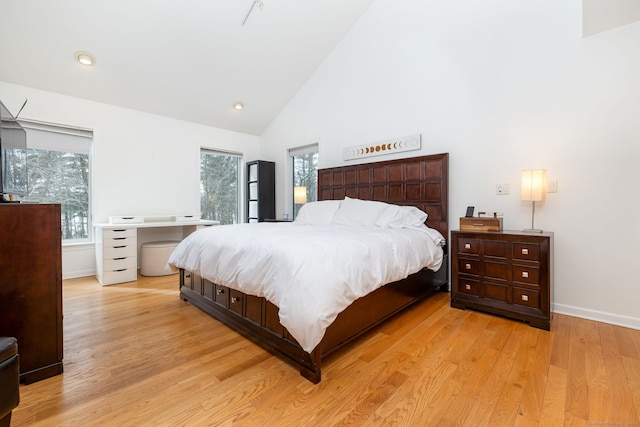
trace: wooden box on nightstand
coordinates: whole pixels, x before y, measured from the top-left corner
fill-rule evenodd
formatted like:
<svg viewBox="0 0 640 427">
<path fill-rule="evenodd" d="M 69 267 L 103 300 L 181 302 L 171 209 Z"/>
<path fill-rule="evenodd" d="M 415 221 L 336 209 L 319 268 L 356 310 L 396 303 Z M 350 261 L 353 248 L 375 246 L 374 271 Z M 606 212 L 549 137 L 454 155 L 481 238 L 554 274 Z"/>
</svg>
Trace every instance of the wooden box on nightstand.
<svg viewBox="0 0 640 427">
<path fill-rule="evenodd" d="M 529 233 L 517 231 L 491 232 L 451 231 L 452 280 L 451 307 L 476 309 L 528 322 L 532 326 L 550 330 L 553 277 L 553 233 Z"/>
</svg>

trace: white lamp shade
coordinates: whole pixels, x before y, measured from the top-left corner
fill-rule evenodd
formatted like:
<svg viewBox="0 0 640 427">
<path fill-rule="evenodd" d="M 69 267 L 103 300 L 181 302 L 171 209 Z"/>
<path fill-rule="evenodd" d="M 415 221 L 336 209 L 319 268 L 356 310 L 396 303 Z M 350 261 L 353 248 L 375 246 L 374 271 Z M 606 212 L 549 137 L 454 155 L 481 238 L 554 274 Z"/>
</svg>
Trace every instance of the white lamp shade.
<svg viewBox="0 0 640 427">
<path fill-rule="evenodd" d="M 294 203 L 297 204 L 305 204 L 307 201 L 306 187 L 302 186 L 304 187 L 294 187 Z"/>
<path fill-rule="evenodd" d="M 542 169 L 538 170 L 522 170 L 521 197 L 521 201 L 544 201 L 546 194 L 546 169 Z"/>
</svg>

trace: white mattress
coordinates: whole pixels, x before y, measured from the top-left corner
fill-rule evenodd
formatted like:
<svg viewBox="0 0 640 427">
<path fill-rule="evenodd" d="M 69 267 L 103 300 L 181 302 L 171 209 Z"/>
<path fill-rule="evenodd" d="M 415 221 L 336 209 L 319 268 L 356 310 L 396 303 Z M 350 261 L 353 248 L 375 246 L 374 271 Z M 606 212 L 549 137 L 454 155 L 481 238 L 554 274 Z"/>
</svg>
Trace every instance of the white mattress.
<svg viewBox="0 0 640 427">
<path fill-rule="evenodd" d="M 396 229 L 386 229 L 339 225 L 299 225 L 291 222 L 226 225 L 206 228 L 193 233 L 180 243 L 170 257 L 169 264 L 192 271 L 213 282 L 253 295 L 264 297 L 279 307 L 280 322 L 307 352 L 311 352 L 321 340 L 327 328 L 344 309 L 357 299 L 384 285 L 404 278 L 426 267 L 437 271 L 442 264 L 444 239 L 440 233 L 425 226 Z"/>
</svg>

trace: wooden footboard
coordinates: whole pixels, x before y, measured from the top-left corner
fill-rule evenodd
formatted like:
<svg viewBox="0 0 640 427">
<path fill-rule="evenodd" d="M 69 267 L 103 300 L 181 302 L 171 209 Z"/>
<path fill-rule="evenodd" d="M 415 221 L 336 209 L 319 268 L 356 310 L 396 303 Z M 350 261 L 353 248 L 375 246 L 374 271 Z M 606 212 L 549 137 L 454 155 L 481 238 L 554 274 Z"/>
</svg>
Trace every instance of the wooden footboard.
<svg viewBox="0 0 640 427">
<path fill-rule="evenodd" d="M 435 273 L 425 269 L 403 280 L 389 284 L 356 301 L 340 314 L 328 329 L 322 341 L 313 352 L 307 353 L 279 322 L 278 307 L 263 298 L 245 294 L 239 291 L 215 284 L 193 273 L 184 270 L 180 270 L 180 294 L 182 299 L 191 303 L 243 335 L 298 367 L 302 376 L 317 384 L 321 379 L 321 365 L 324 358 L 349 343 L 395 314 L 425 298 L 448 283 L 446 261 L 439 272 Z"/>
</svg>

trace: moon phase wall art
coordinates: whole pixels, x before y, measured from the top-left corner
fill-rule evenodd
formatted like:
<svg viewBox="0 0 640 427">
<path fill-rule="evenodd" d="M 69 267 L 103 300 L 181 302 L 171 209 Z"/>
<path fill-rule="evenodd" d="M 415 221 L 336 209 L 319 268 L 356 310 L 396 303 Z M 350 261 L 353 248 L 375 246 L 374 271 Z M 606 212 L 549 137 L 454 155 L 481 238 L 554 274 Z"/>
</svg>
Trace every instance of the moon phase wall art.
<svg viewBox="0 0 640 427">
<path fill-rule="evenodd" d="M 415 135 L 407 136 L 365 145 L 358 145 L 344 148 L 343 153 L 343 159 L 347 160 L 402 152 L 417 150 L 421 150 L 421 137 L 420 133 Z"/>
</svg>

